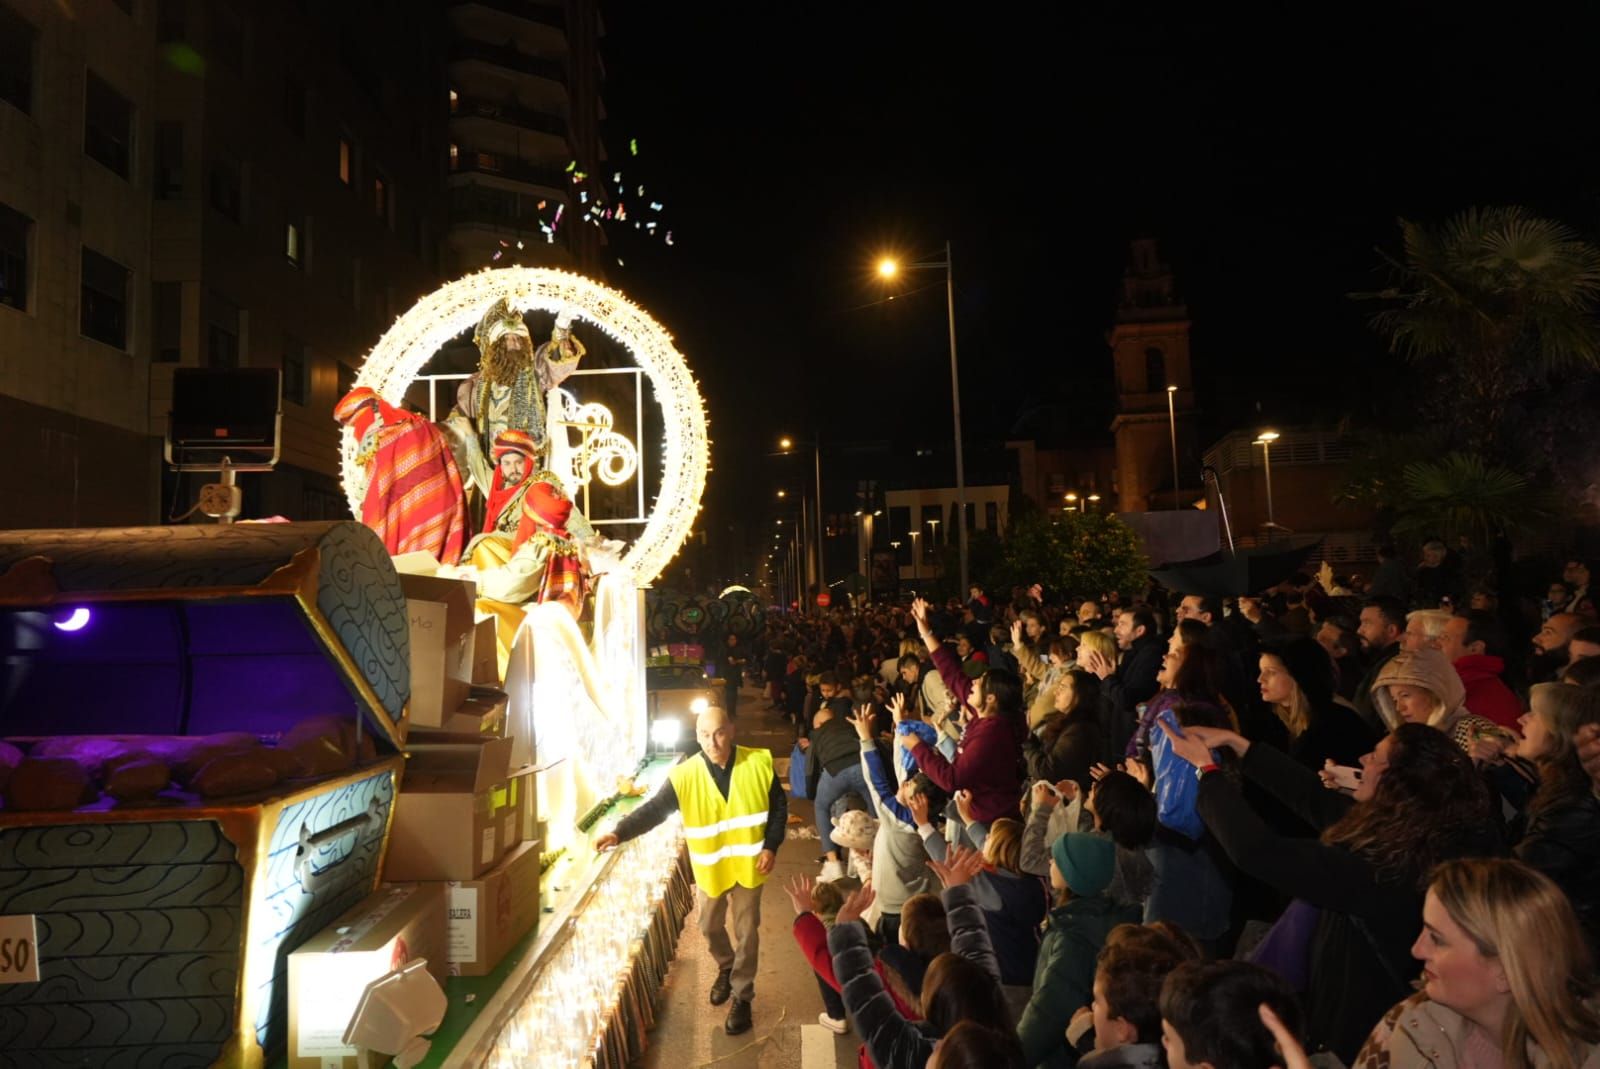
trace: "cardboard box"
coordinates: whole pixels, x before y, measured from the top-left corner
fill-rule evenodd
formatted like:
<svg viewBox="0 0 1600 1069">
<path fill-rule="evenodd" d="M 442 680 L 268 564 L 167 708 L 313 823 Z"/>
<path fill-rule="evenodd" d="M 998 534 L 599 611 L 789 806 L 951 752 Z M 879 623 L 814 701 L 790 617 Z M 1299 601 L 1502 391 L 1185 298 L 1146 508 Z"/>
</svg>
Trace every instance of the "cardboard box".
<svg viewBox="0 0 1600 1069">
<path fill-rule="evenodd" d="M 436 727 L 469 696 L 473 667 L 476 586 L 472 581 L 404 574 L 399 577 L 406 597 L 409 625 L 412 687 L 409 719 L 415 727 Z"/>
<path fill-rule="evenodd" d="M 499 665 L 497 634 L 498 617 L 488 615 L 477 618 L 474 628 L 471 680 L 473 684 L 499 685 L 501 681 Z"/>
<path fill-rule="evenodd" d="M 499 864 L 475 881 L 453 881 L 446 884 L 450 975 L 483 976 L 494 970 L 511 947 L 536 928 L 540 912 L 540 863 L 539 842 L 526 842 L 513 849 Z"/>
<path fill-rule="evenodd" d="M 385 879 L 394 882 L 422 880 L 475 880 L 499 860 L 517 834 L 521 794 L 514 794 L 508 783 L 511 739 L 484 739 L 474 736 L 434 736 L 427 742 L 408 743 L 408 763 L 401 793 L 395 798 L 395 813 L 384 871 Z"/>
<path fill-rule="evenodd" d="M 458 736 L 472 736 L 480 738 L 501 738 L 505 736 L 508 698 L 504 692 L 481 687 L 474 687 L 471 696 L 452 712 L 446 715 L 438 727 L 417 728 L 409 733 L 408 738 L 420 744 L 436 741 L 441 735 Z"/>
<path fill-rule="evenodd" d="M 447 894 L 443 884 L 413 884 L 383 887 L 290 953 L 288 960 L 289 1007 L 288 1069 L 357 1069 L 357 1050 L 341 1040 L 366 986 L 409 961 L 425 957 L 429 971 L 442 984 L 448 973 Z"/>
</svg>

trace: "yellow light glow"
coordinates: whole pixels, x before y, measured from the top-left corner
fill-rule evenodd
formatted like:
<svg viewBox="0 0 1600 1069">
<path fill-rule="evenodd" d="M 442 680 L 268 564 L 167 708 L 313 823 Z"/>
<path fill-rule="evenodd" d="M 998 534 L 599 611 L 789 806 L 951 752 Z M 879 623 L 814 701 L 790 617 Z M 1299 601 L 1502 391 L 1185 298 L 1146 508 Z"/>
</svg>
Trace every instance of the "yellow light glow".
<svg viewBox="0 0 1600 1069">
<path fill-rule="evenodd" d="M 1071 502 L 1078 500 L 1078 495 L 1074 492 L 1069 492 L 1065 494 L 1065 500 Z"/>
<path fill-rule="evenodd" d="M 460 278 L 423 297 L 385 332 L 364 362 L 353 385 L 370 387 L 391 404 L 400 404 L 412 380 L 443 345 L 477 325 L 485 307 L 502 296 L 517 310 L 566 314 L 605 333 L 629 351 L 649 381 L 662 410 L 664 436 L 660 444 L 661 478 L 659 495 L 643 531 L 627 549 L 621 565 L 641 587 L 651 582 L 682 547 L 700 505 L 709 459 L 706 419 L 700 392 L 668 330 L 619 292 L 580 275 L 546 268 L 507 267 L 487 270 Z M 347 427 L 341 440 L 342 478 L 353 515 L 359 516 L 368 474 L 356 461 L 357 439 Z M 621 474 L 618 456 L 594 456 L 603 480 Z"/>
<path fill-rule="evenodd" d="M 1174 393 L 1178 390 L 1178 386 L 1174 385 L 1168 385 L 1166 389 L 1168 393 Z"/>
<path fill-rule="evenodd" d="M 1091 502 L 1097 502 L 1101 500 L 1101 495 L 1095 493 L 1088 496 L 1087 500 Z"/>
<path fill-rule="evenodd" d="M 893 258 L 885 257 L 880 259 L 877 265 L 877 272 L 879 276 L 886 279 L 893 278 L 898 274 L 899 268 L 898 264 Z"/>
<path fill-rule="evenodd" d="M 1265 430 L 1260 433 L 1256 442 L 1257 444 L 1274 442 L 1280 438 L 1280 434 L 1274 430 Z"/>
<path fill-rule="evenodd" d="M 787 496 L 787 491 L 782 489 L 778 489 L 776 497 L 783 498 Z"/>
<path fill-rule="evenodd" d="M 782 450 L 789 450 L 793 448 L 793 440 L 787 436 L 779 439 L 779 448 Z"/>
</svg>

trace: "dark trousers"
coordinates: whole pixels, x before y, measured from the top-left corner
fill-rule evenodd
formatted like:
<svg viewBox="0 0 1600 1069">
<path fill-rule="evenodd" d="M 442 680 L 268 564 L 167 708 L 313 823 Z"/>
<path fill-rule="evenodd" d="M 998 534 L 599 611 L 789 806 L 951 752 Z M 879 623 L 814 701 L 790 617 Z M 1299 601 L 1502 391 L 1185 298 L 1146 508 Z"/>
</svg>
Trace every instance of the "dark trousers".
<svg viewBox="0 0 1600 1069">
<path fill-rule="evenodd" d="M 847 1016 L 841 994 L 828 984 L 819 974 L 816 978 L 827 1015 L 836 1020 L 843 1020 Z"/>
<path fill-rule="evenodd" d="M 899 914 L 884 912 L 880 914 L 877 929 L 877 933 L 884 946 L 896 946 L 899 942 L 898 935 L 900 924 L 900 918 Z"/>
</svg>

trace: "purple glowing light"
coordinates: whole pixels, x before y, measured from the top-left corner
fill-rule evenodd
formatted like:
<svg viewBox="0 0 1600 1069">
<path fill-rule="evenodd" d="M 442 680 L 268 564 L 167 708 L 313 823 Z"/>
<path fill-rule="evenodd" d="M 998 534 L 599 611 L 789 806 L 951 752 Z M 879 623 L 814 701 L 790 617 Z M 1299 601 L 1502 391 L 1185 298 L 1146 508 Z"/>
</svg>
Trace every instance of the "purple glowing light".
<svg viewBox="0 0 1600 1069">
<path fill-rule="evenodd" d="M 76 632 L 82 629 L 89 623 L 91 616 L 90 610 L 84 607 L 79 607 L 74 609 L 66 619 L 54 621 L 53 626 L 58 630 L 64 632 Z"/>
</svg>

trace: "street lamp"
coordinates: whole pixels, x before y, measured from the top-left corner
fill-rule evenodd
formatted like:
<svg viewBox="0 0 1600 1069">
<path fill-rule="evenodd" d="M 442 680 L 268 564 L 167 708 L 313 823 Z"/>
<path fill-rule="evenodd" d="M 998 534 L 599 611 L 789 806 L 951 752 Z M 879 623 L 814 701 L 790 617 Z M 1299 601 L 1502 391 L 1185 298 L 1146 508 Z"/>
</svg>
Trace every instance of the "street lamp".
<svg viewBox="0 0 1600 1069">
<path fill-rule="evenodd" d="M 1086 499 L 1089 504 L 1098 504 L 1102 496 L 1097 493 L 1091 493 Z"/>
<path fill-rule="evenodd" d="M 820 470 L 820 431 L 813 433 L 812 445 L 814 457 L 815 496 L 816 500 L 815 525 L 816 583 L 819 589 L 825 586 L 825 547 L 823 531 L 823 521 L 822 486 Z M 778 442 L 780 454 L 792 454 L 800 443 L 788 436 L 782 436 Z"/>
<path fill-rule="evenodd" d="M 1064 499 L 1067 504 L 1067 511 L 1079 511 L 1077 504 L 1079 497 L 1075 492 L 1066 492 Z"/>
<path fill-rule="evenodd" d="M 1175 510 L 1182 509 L 1179 488 L 1180 484 L 1175 414 L 1175 395 L 1178 389 L 1177 385 L 1168 385 L 1166 389 L 1169 412 L 1169 421 L 1172 455 L 1172 463 L 1174 486 L 1173 490 Z"/>
<path fill-rule="evenodd" d="M 902 265 L 890 257 L 882 257 L 877 264 L 877 275 L 886 280 L 897 277 L 902 268 L 909 270 L 942 269 L 946 276 L 947 311 L 952 388 L 952 403 L 958 510 L 960 589 L 964 593 L 969 587 L 968 534 L 960 405 L 960 391 L 954 311 L 953 270 L 950 241 L 946 240 L 943 260 L 930 260 Z"/>
<path fill-rule="evenodd" d="M 919 540 L 921 536 L 921 531 L 913 529 L 908 532 L 912 545 L 913 567 L 913 575 L 914 585 L 920 583 L 920 554 Z"/>
<path fill-rule="evenodd" d="M 1271 444 L 1280 438 L 1279 433 L 1273 430 L 1263 430 L 1253 444 L 1262 445 L 1264 454 L 1264 469 L 1268 518 L 1267 525 L 1270 539 L 1276 528 L 1273 506 L 1273 500 L 1270 461 L 1270 454 Z"/>
</svg>

